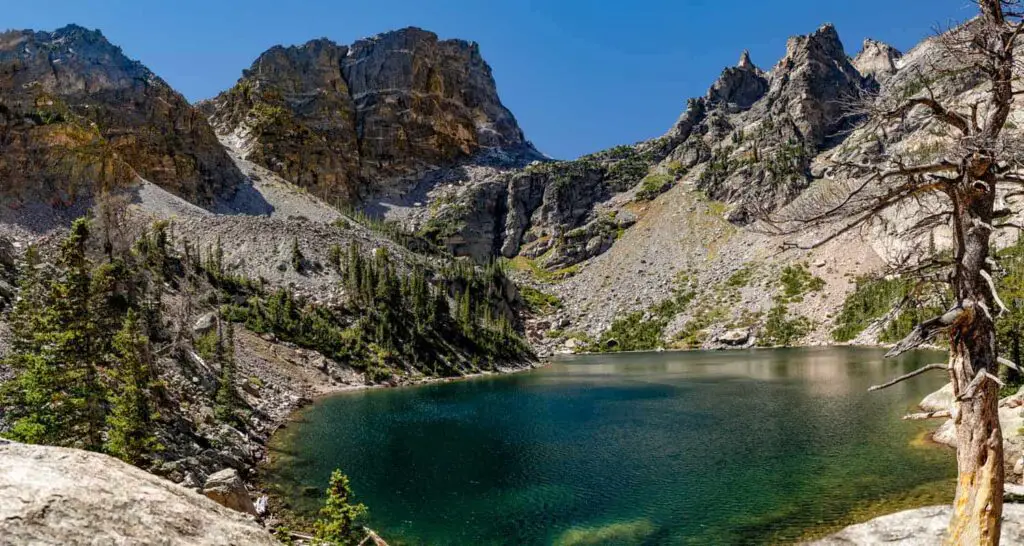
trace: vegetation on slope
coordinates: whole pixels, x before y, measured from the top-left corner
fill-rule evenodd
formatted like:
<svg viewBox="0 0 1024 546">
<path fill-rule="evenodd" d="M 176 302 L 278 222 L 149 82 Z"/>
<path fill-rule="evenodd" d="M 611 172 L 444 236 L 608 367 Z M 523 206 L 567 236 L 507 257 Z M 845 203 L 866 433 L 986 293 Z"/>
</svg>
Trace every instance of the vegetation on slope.
<svg viewBox="0 0 1024 546">
<path fill-rule="evenodd" d="M 368 381 L 384 381 L 396 374 L 455 375 L 531 360 L 532 352 L 515 330 L 514 288 L 499 265 L 481 269 L 461 262 L 445 262 L 431 270 L 421 265 L 402 270 L 384 250 L 367 253 L 357 246 L 333 253 L 339 263 L 331 264 L 344 274 L 346 299 L 336 307 L 315 305 L 287 289 L 273 289 L 225 270 L 220 244 L 201 250 L 182 239 L 176 248 L 167 222 L 157 223 L 125 252 L 101 251 L 85 219 L 77 220 L 51 263 L 34 248 L 29 250 L 20 273 L 20 300 L 10 316 L 13 351 L 3 364 L 15 374 L 0 390 L 4 436 L 20 441 L 104 451 L 144 467 L 160 459 L 160 440 L 176 433 L 184 400 L 196 393 L 173 392 L 153 365 L 158 358 L 182 369 L 185 377 L 196 377 L 193 360 L 202 359 L 202 369 L 215 371 L 212 389 L 187 403 L 213 406 L 216 420 L 245 430 L 250 413 L 239 393 L 234 348 L 235 323 L 317 351 L 338 362 L 366 372 Z M 196 316 L 207 309 L 214 318 L 214 329 L 206 333 L 192 333 Z"/>
</svg>

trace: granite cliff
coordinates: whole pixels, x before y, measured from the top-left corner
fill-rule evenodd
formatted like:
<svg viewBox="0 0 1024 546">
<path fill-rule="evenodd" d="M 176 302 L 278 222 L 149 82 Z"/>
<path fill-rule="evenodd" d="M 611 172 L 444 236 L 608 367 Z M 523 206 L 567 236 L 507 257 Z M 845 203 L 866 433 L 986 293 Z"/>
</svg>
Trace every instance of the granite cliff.
<svg viewBox="0 0 1024 546">
<path fill-rule="evenodd" d="M 277 46 L 261 54 L 233 88 L 202 104 L 220 135 L 244 157 L 333 202 L 355 205 L 368 195 L 405 188 L 401 181 L 411 179 L 428 171 L 492 151 L 533 158 L 540 157 L 525 138 L 514 117 L 499 100 L 491 70 L 481 56 L 478 44 L 457 40 L 439 40 L 435 34 L 416 28 L 408 28 L 362 39 L 347 47 L 322 38 L 297 46 Z"/>
<path fill-rule="evenodd" d="M 80 192 L 90 193 L 99 186 L 127 185 L 139 176 L 193 202 L 206 205 L 221 197 L 230 197 L 243 177 L 221 146 L 204 116 L 166 83 L 138 62 L 130 59 L 98 31 L 70 25 L 52 32 L 10 31 L 0 34 L 0 179 L 5 195 L 67 204 Z"/>
</svg>

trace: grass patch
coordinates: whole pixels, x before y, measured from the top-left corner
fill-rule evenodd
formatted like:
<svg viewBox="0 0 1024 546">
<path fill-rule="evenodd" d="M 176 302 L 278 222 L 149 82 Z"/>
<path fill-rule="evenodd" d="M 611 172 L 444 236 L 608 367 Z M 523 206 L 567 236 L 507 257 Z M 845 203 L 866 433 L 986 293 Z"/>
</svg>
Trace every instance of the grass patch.
<svg viewBox="0 0 1024 546">
<path fill-rule="evenodd" d="M 561 300 L 555 296 L 541 291 L 527 285 L 519 286 L 520 293 L 528 309 L 536 314 L 543 315 L 550 315 L 562 306 Z"/>
<path fill-rule="evenodd" d="M 794 303 L 802 301 L 805 294 L 820 291 L 825 285 L 825 281 L 819 277 L 812 275 L 808 269 L 806 264 L 801 263 L 794 265 L 786 266 L 782 271 L 780 279 L 782 290 L 779 300 L 784 303 Z"/>
<path fill-rule="evenodd" d="M 571 266 L 554 270 L 548 270 L 541 266 L 536 260 L 520 255 L 508 261 L 512 268 L 516 270 L 532 274 L 536 280 L 550 283 L 562 281 L 578 273 L 580 268 L 579 264 L 575 264 Z"/>
<path fill-rule="evenodd" d="M 643 178 L 636 196 L 636 200 L 647 201 L 652 200 L 669 189 L 675 181 L 674 177 L 668 174 L 651 174 Z"/>
</svg>

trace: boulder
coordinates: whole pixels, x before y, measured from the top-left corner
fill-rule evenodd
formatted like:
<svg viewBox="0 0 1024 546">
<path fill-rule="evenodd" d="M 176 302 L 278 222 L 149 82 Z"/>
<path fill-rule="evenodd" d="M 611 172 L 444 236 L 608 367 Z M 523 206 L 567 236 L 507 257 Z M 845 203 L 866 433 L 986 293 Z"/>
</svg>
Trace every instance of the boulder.
<svg viewBox="0 0 1024 546">
<path fill-rule="evenodd" d="M 732 329 L 726 331 L 717 337 L 716 341 L 728 345 L 744 345 L 749 341 L 750 335 L 750 331 L 747 329 Z"/>
<path fill-rule="evenodd" d="M 242 480 L 235 469 L 228 468 L 210 475 L 205 484 L 202 491 L 205 496 L 226 507 L 237 511 L 257 516 L 257 511 Z"/>
<path fill-rule="evenodd" d="M 216 315 L 213 311 L 208 313 L 204 314 L 197 319 L 192 328 L 194 334 L 198 336 L 204 335 L 213 330 L 216 325 Z"/>
<path fill-rule="evenodd" d="M 274 545 L 279 543 L 250 518 L 221 506 L 202 495 L 158 477 L 106 455 L 67 448 L 27 445 L 0 441 L 0 542 L 8 544 L 59 545 L 125 545 L 144 544 L 218 546 L 227 544 Z"/>
<path fill-rule="evenodd" d="M 894 513 L 876 518 L 864 523 L 848 527 L 837 533 L 810 544 L 817 546 L 835 546 L 893 544 L 904 546 L 932 546 L 943 542 L 952 510 L 951 506 L 932 506 Z M 1004 504 L 1002 531 L 1002 544 L 1024 544 L 1024 505 L 1018 504 Z"/>
<path fill-rule="evenodd" d="M 950 410 L 954 400 L 952 383 L 948 383 L 940 389 L 928 395 L 919 403 L 919 407 L 926 412 L 931 412 L 945 410 Z"/>
</svg>

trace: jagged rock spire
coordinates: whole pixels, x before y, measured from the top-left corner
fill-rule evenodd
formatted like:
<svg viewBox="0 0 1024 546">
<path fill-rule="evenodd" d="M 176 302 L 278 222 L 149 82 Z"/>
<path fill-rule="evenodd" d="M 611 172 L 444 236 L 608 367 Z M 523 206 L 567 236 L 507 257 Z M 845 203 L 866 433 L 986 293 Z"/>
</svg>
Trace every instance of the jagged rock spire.
<svg viewBox="0 0 1024 546">
<path fill-rule="evenodd" d="M 738 62 L 737 67 L 743 69 L 749 69 L 756 68 L 750 57 L 749 49 L 744 49 Z"/>
<path fill-rule="evenodd" d="M 900 51 L 888 44 L 868 38 L 864 42 L 861 50 L 851 64 L 864 76 L 873 78 L 880 83 L 886 80 L 897 71 L 896 63 L 903 56 Z"/>
</svg>

